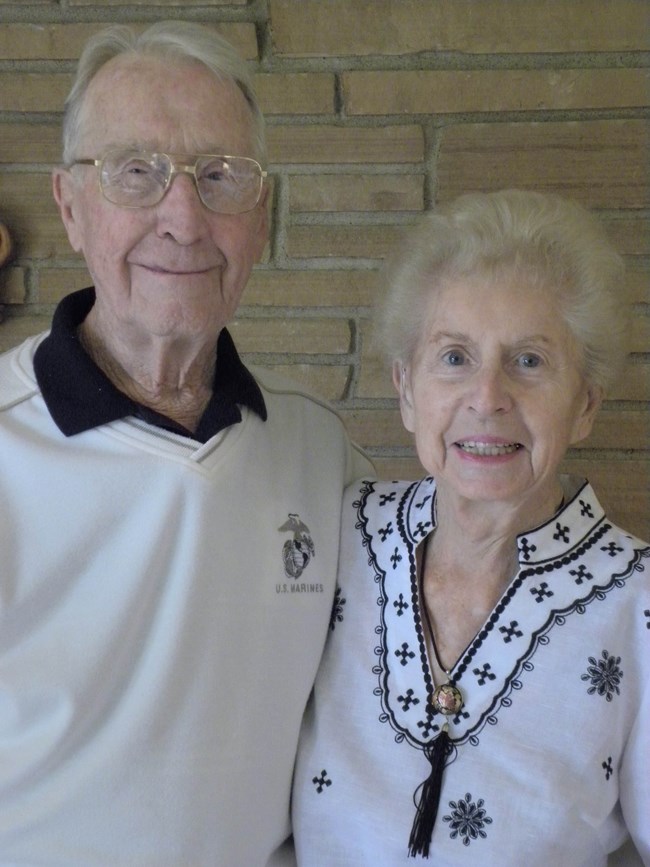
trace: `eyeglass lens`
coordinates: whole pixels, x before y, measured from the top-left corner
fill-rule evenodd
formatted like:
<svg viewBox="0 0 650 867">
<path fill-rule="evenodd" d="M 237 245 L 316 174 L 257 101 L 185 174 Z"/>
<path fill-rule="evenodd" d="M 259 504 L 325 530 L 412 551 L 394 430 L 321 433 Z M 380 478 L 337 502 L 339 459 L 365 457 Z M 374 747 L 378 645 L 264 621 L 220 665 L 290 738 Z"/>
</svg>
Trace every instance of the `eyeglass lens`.
<svg viewBox="0 0 650 867">
<path fill-rule="evenodd" d="M 165 154 L 131 151 L 114 151 L 106 155 L 101 164 L 100 183 L 105 196 L 113 203 L 128 207 L 147 207 L 155 204 L 162 199 L 175 173 L 186 171 L 194 175 L 199 196 L 206 207 L 216 212 L 230 214 L 242 213 L 253 208 L 258 202 L 262 184 L 262 173 L 256 161 L 242 157 L 231 157 L 207 155 L 199 156 L 194 164 L 175 163 Z"/>
</svg>

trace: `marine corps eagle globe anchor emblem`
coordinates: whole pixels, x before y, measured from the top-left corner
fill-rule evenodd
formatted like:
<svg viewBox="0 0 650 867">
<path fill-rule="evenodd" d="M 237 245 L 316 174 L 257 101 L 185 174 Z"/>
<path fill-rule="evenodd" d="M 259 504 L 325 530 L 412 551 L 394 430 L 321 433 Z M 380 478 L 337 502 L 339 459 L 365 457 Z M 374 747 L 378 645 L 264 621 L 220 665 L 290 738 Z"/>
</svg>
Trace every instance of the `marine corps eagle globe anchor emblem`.
<svg viewBox="0 0 650 867">
<path fill-rule="evenodd" d="M 295 579 L 300 577 L 315 553 L 314 543 L 307 525 L 303 523 L 298 514 L 289 514 L 288 519 L 278 530 L 282 532 L 293 532 L 293 538 L 284 542 L 282 552 L 285 574 L 289 577 Z"/>
</svg>

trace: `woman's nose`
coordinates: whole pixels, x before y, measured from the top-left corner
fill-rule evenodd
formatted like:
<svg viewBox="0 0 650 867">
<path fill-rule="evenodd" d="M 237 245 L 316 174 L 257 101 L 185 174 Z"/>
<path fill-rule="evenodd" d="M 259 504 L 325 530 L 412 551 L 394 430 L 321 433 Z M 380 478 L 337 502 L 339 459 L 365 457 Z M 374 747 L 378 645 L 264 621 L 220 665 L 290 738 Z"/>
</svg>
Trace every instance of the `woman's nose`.
<svg viewBox="0 0 650 867">
<path fill-rule="evenodd" d="M 472 379 L 472 388 L 470 392 L 470 408 L 483 417 L 488 417 L 496 413 L 509 411 L 512 407 L 511 382 L 506 372 L 501 368 L 491 368 L 486 367 L 478 371 Z"/>
</svg>

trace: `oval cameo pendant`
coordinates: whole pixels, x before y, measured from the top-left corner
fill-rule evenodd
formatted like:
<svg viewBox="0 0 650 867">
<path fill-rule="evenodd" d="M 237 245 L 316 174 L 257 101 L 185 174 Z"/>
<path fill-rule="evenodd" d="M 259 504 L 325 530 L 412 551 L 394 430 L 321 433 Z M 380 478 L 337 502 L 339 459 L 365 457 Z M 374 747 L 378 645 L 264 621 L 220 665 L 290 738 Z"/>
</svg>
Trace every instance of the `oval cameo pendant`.
<svg viewBox="0 0 650 867">
<path fill-rule="evenodd" d="M 462 709 L 464 703 L 460 690 L 451 683 L 447 683 L 437 687 L 434 691 L 432 698 L 432 705 L 435 710 L 447 716 L 457 713 Z"/>
</svg>

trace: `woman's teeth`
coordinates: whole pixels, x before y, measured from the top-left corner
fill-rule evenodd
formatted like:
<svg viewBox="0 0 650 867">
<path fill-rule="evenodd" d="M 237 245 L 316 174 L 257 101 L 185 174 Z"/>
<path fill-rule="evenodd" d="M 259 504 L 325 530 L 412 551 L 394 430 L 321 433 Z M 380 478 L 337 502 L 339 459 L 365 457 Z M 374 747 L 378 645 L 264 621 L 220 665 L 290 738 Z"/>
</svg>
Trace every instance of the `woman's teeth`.
<svg viewBox="0 0 650 867">
<path fill-rule="evenodd" d="M 457 444 L 461 450 L 467 453 L 482 456 L 498 456 L 512 453 L 520 448 L 520 444 L 515 443 L 507 444 L 490 444 L 471 441 L 466 442 L 461 442 Z"/>
</svg>

